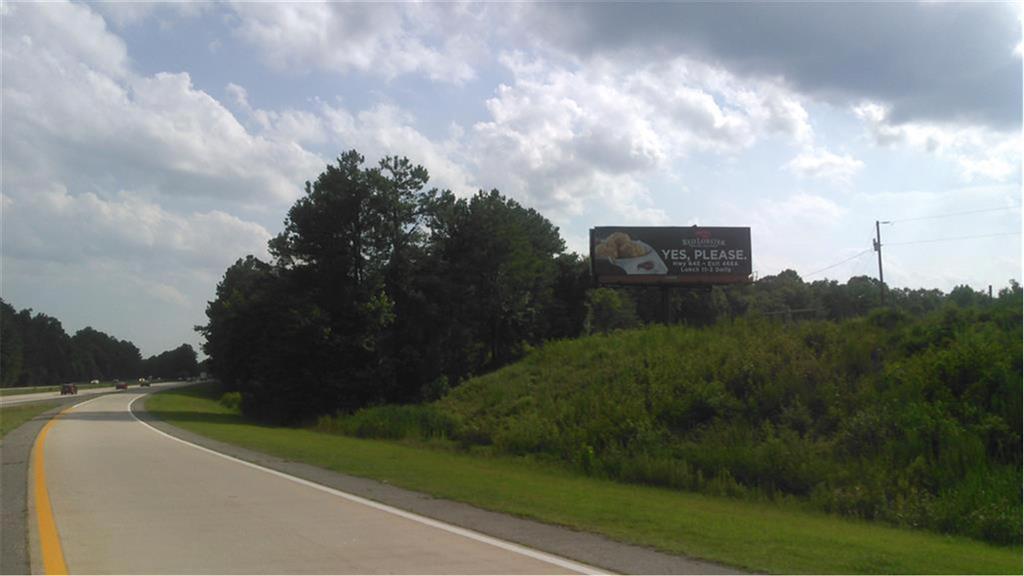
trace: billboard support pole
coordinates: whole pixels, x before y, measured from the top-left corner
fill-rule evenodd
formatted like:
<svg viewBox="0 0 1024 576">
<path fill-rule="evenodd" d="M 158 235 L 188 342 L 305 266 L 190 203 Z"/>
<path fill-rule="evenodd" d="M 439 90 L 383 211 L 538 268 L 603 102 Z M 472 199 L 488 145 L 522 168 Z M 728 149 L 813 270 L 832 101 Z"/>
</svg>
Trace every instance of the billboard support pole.
<svg viewBox="0 0 1024 576">
<path fill-rule="evenodd" d="M 661 309 L 662 323 L 667 326 L 672 323 L 670 288 L 667 284 L 660 286 L 661 300 Z"/>
</svg>

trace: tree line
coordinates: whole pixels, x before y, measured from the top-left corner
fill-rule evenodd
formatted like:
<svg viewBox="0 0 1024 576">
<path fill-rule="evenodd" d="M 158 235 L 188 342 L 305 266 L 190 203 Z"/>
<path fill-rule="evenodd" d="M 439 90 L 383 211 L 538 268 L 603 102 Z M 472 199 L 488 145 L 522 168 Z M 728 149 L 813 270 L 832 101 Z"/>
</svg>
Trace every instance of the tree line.
<svg viewBox="0 0 1024 576">
<path fill-rule="evenodd" d="M 343 154 L 311 183 L 287 213 L 282 232 L 269 241 L 269 262 L 249 255 L 227 268 L 206 311 L 207 323 L 199 327 L 211 370 L 230 391 L 240 392 L 243 412 L 267 420 L 292 423 L 381 403 L 405 403 L 435 400 L 468 378 L 504 366 L 545 341 L 661 321 L 667 304 L 672 321 L 705 326 L 722 318 L 758 314 L 798 320 L 803 315 L 832 319 L 864 315 L 881 304 L 876 280 L 860 276 L 842 284 L 831 280 L 806 283 L 791 270 L 749 285 L 707 290 L 675 290 L 665 299 L 656 288 L 594 288 L 587 258 L 568 252 L 557 228 L 539 213 L 491 189 L 463 199 L 447 190 L 427 189 L 428 171 L 405 158 L 386 157 L 373 167 L 355 150 Z M 917 315 L 938 308 L 947 297 L 939 290 L 890 290 L 890 303 Z M 964 286 L 949 297 L 983 297 Z"/>
<path fill-rule="evenodd" d="M 828 279 L 806 282 L 794 270 L 784 270 L 778 274 L 764 277 L 753 283 L 709 288 L 671 289 L 665 303 L 660 287 L 625 287 L 601 288 L 587 292 L 587 313 L 584 332 L 603 332 L 665 321 L 666 316 L 670 321 L 696 326 L 709 326 L 721 320 L 748 316 L 763 316 L 787 321 L 816 319 L 837 321 L 865 316 L 882 305 L 882 293 L 884 289 L 887 307 L 918 317 L 940 309 L 949 301 L 963 307 L 984 306 L 997 300 L 966 285 L 956 286 L 948 295 L 937 289 L 891 288 L 868 276 L 854 276 L 844 283 Z M 1003 297 L 1021 293 L 1021 285 L 1011 278 L 1008 286 L 1001 289 L 998 296 Z"/>
<path fill-rule="evenodd" d="M 270 263 L 248 255 L 227 269 L 207 310 L 208 323 L 200 328 L 212 371 L 229 389 L 240 391 L 245 412 L 273 420 L 296 422 L 319 414 L 351 410 L 375 402 L 407 402 L 435 398 L 473 374 L 491 370 L 519 357 L 526 347 L 548 339 L 574 336 L 582 322 L 584 293 L 589 284 L 580 257 L 567 254 L 558 230 L 544 217 L 493 190 L 460 199 L 448 190 L 425 189 L 428 172 L 404 158 L 387 157 L 374 167 L 364 167 L 364 157 L 351 150 L 326 169 L 289 210 L 283 231 L 269 242 Z"/>
<path fill-rule="evenodd" d="M 58 319 L 29 309 L 18 310 L 0 299 L 0 386 L 8 387 L 52 385 L 68 382 L 77 382 L 145 377 L 174 378 L 199 375 L 196 351 L 188 344 L 144 359 L 138 348 L 128 340 L 121 340 L 90 327 L 83 328 L 69 337 Z"/>
</svg>

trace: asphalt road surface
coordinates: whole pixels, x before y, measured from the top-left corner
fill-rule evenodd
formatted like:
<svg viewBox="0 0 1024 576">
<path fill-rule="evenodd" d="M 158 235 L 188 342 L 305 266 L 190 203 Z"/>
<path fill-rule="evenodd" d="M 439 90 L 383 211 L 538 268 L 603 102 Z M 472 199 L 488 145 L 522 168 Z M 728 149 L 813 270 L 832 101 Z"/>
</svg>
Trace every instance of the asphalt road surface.
<svg viewBox="0 0 1024 576">
<path fill-rule="evenodd" d="M 0 406 L 7 406 L 32 402 L 68 398 L 79 397 L 85 399 L 95 395 L 114 392 L 116 391 L 114 386 L 108 386 L 97 388 L 79 388 L 77 395 L 61 395 L 60 391 L 41 392 L 0 396 Z M 129 389 L 134 389 L 139 387 L 138 383 L 134 382 L 129 382 Z M 170 383 L 155 384 L 152 386 L 165 386 Z"/>
<path fill-rule="evenodd" d="M 364 573 L 562 573 L 593 572 L 593 568 L 404 512 L 245 463 L 177 440 L 137 420 L 130 412 L 129 403 L 148 391 L 136 390 L 94 398 L 61 415 L 46 432 L 43 457 L 45 483 L 66 568 L 72 573 L 205 573 Z M 40 556 L 38 538 L 34 538 L 34 557 Z"/>
</svg>

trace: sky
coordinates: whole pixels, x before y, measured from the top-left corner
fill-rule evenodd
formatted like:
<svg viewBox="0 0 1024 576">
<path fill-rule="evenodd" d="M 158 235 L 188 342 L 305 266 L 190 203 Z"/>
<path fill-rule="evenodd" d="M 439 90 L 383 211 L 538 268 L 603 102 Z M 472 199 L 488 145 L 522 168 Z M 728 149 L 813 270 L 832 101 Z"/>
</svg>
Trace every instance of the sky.
<svg viewBox="0 0 1024 576">
<path fill-rule="evenodd" d="M 597 226 L 749 226 L 756 276 L 794 269 L 807 281 L 876 274 L 875 220 L 881 224 L 885 281 L 895 287 L 996 290 L 1021 277 L 1022 6 L 1014 3 L 392 3 L 54 3 L 2 2 L 2 197 L 2 299 L 56 317 L 70 334 L 87 325 L 135 343 L 146 356 L 187 343 L 199 350 L 205 308 L 226 268 L 248 253 L 267 259 L 266 242 L 281 231 L 287 210 L 317 176 L 344 151 L 356 149 L 372 164 L 385 155 L 403 155 L 429 169 L 430 185 L 464 195 L 493 188 L 537 210 L 559 227 L 570 251 L 586 253 L 588 229 Z"/>
</svg>

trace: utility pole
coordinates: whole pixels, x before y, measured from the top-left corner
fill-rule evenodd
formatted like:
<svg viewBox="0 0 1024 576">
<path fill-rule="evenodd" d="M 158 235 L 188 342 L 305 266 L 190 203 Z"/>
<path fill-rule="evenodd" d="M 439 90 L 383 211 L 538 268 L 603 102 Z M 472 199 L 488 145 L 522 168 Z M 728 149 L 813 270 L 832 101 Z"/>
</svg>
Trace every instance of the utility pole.
<svg viewBox="0 0 1024 576">
<path fill-rule="evenodd" d="M 885 306 L 885 289 L 882 262 L 882 253 L 881 249 L 882 245 L 880 237 L 880 223 L 891 223 L 887 221 L 883 222 L 876 220 L 876 238 L 874 242 L 874 249 L 878 254 L 878 263 L 880 287 L 880 295 L 881 305 Z"/>
</svg>

